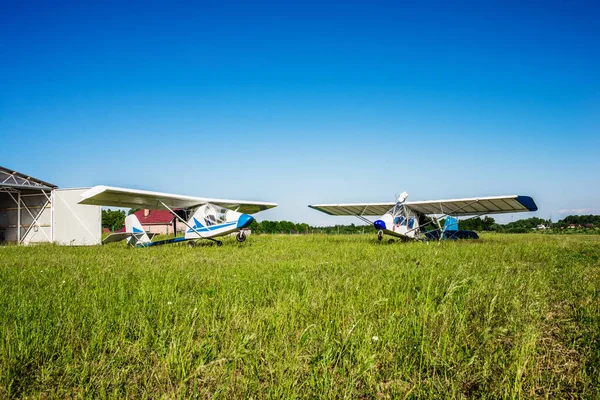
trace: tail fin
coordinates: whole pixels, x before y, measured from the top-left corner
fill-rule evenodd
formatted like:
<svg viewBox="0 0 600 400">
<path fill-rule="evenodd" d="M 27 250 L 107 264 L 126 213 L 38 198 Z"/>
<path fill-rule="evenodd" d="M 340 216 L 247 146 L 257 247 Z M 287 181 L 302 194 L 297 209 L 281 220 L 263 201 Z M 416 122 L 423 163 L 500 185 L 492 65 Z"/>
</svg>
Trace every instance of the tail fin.
<svg viewBox="0 0 600 400">
<path fill-rule="evenodd" d="M 136 216 L 133 214 L 126 216 L 125 220 L 126 232 L 132 234 L 127 240 L 129 245 L 134 246 L 138 244 L 142 244 L 149 243 L 150 239 Z"/>
</svg>

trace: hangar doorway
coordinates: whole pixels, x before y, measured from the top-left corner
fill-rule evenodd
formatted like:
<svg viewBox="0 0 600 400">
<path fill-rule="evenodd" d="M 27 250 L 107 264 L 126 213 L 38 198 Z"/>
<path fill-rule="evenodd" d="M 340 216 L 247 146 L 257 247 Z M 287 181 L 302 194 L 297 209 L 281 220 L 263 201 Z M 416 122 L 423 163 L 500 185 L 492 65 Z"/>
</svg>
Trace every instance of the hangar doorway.
<svg viewBox="0 0 600 400">
<path fill-rule="evenodd" d="M 55 185 L 0 166 L 0 244 L 10 243 L 25 244 L 49 242 L 65 245 L 84 245 L 101 244 L 101 208 L 97 206 L 86 206 L 77 204 L 81 194 L 85 189 L 60 189 Z"/>
<path fill-rule="evenodd" d="M 0 166 L 0 243 L 12 243 L 25 244 L 37 242 L 52 242 L 52 214 L 51 202 L 52 192 L 57 186 Z"/>
</svg>

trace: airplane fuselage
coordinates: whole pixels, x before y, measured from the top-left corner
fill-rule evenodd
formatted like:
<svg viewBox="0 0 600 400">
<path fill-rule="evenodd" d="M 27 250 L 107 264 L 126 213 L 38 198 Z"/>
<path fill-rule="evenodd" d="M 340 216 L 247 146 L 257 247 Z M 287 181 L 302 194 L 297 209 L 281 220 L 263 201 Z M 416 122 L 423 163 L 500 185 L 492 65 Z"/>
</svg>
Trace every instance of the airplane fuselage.
<svg viewBox="0 0 600 400">
<path fill-rule="evenodd" d="M 242 229 L 247 227 L 255 220 L 252 216 L 211 204 L 205 204 L 198 208 L 188 223 L 185 236 L 185 240 L 192 240 L 217 237 L 227 235 L 231 233 L 238 232 Z"/>
<path fill-rule="evenodd" d="M 419 238 L 420 229 L 419 228 L 419 216 L 404 206 L 403 202 L 399 202 L 394 206 L 389 211 L 374 222 L 374 226 L 377 230 L 380 241 L 383 234 L 399 238 L 414 239 Z"/>
</svg>

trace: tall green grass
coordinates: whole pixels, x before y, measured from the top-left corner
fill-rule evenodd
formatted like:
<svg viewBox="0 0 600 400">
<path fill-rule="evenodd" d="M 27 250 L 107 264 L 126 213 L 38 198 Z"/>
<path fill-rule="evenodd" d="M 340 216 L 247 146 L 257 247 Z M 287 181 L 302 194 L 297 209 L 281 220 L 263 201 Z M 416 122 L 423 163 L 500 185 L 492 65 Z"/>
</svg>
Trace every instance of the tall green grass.
<svg viewBox="0 0 600 400">
<path fill-rule="evenodd" d="M 481 241 L 379 244 L 372 236 L 253 236 L 241 245 L 227 238 L 224 247 L 175 245 L 135 250 L 119 245 L 75 248 L 51 246 L 0 247 L 0 398 L 158 398 L 203 397 L 228 398 L 556 398 L 567 397 L 592 398 L 600 396 L 600 238 L 591 236 L 508 235 L 488 234 Z"/>
</svg>

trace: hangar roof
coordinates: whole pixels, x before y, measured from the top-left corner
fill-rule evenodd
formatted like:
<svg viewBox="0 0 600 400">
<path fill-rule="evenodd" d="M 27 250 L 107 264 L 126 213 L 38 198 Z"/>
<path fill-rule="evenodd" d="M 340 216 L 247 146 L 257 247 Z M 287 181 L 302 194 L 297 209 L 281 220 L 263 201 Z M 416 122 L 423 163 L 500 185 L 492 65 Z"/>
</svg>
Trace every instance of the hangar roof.
<svg viewBox="0 0 600 400">
<path fill-rule="evenodd" d="M 0 166 L 0 188 L 35 190 L 51 190 L 57 188 L 57 186 L 53 184 L 34 178 L 28 175 L 17 172 Z"/>
</svg>

